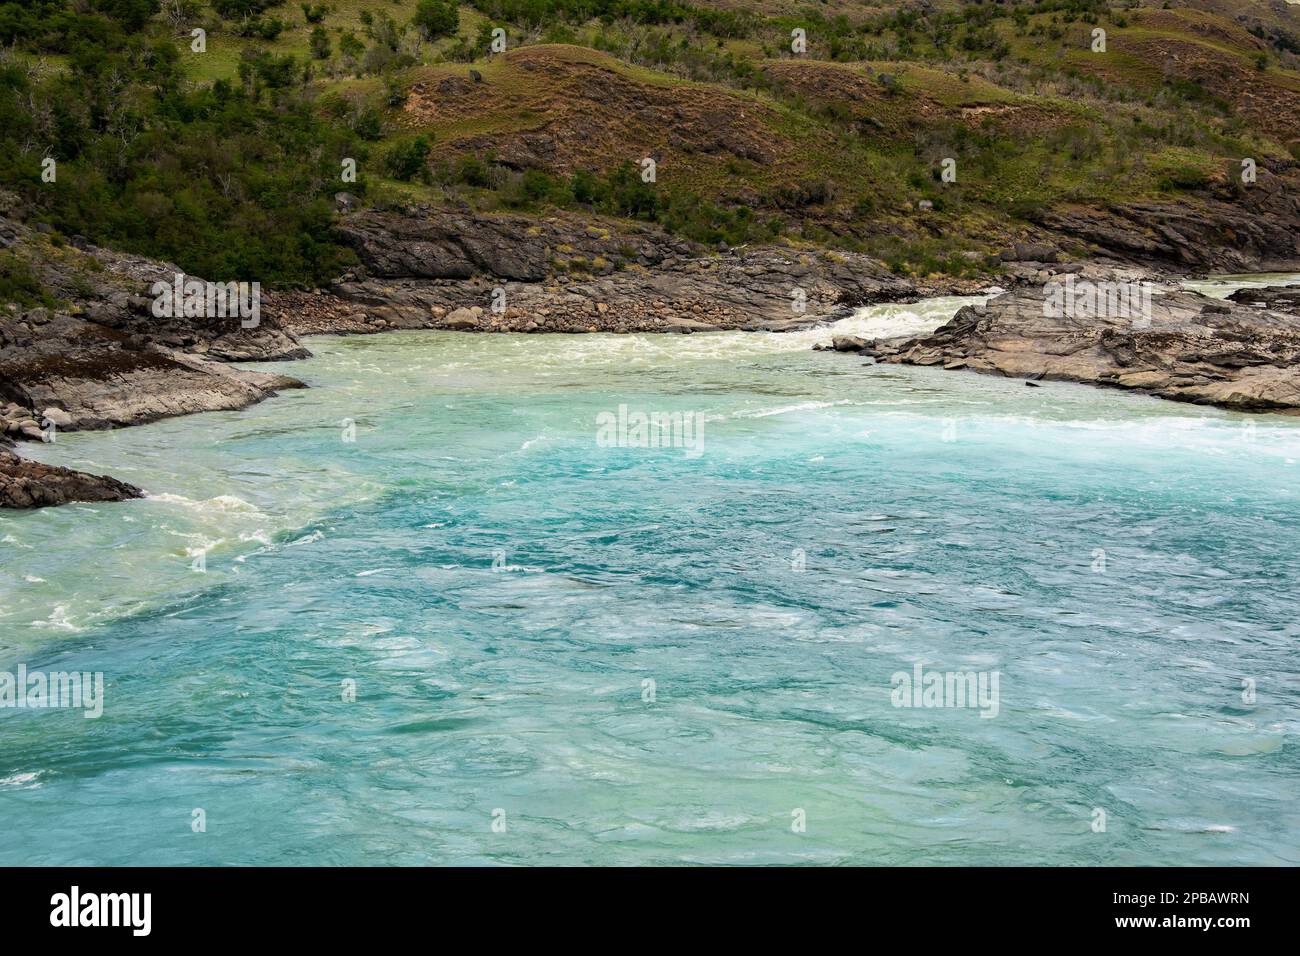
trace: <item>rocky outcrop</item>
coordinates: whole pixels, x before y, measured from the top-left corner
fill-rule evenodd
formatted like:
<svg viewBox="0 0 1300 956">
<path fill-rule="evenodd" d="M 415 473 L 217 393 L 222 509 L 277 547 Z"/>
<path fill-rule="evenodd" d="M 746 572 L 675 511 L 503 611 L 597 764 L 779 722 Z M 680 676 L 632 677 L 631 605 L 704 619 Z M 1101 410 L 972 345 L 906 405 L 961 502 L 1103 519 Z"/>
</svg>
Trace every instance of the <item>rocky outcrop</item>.
<svg viewBox="0 0 1300 956">
<path fill-rule="evenodd" d="M 873 280 L 867 271 L 838 280 L 832 267 L 811 257 L 768 252 L 667 261 L 655 271 L 636 266 L 614 274 L 553 277 L 537 284 L 504 281 L 488 276 L 462 282 L 411 279 L 381 280 L 352 275 L 317 293 L 273 295 L 267 303 L 284 325 L 301 334 L 321 332 L 371 332 L 391 329 L 436 328 L 469 331 L 522 332 L 680 332 L 731 329 L 782 331 L 836 319 L 859 303 L 915 298 L 916 288 L 890 276 Z"/>
<path fill-rule="evenodd" d="M 839 337 L 831 346 L 836 351 L 860 353 L 886 363 L 934 366 L 1032 379 L 1061 380 L 1134 390 L 1168 399 L 1246 411 L 1300 412 L 1300 317 L 1281 311 L 1245 306 L 1171 288 L 1155 290 L 1148 312 L 1113 318 L 1094 309 L 1059 309 L 1059 300 L 1040 289 L 1015 291 L 998 297 L 984 305 L 963 307 L 948 324 L 925 336 L 888 340 Z"/>
<path fill-rule="evenodd" d="M 54 244 L 39 230 L 0 216 L 0 246 L 20 253 L 58 305 L 0 312 L 0 398 L 22 407 L 41 430 L 49 408 L 61 419 L 55 427 L 70 430 L 124 426 L 179 414 L 240 408 L 300 383 L 286 376 L 237 369 L 222 363 L 237 360 L 269 361 L 301 358 L 310 354 L 271 318 L 260 316 L 257 326 L 244 329 L 240 318 L 158 317 L 152 314 L 153 299 L 145 294 L 156 281 L 172 283 L 179 269 L 172 265 L 85 245 Z M 12 437 L 36 439 L 30 426 L 9 430 Z"/>
<path fill-rule="evenodd" d="M 650 228 L 622 230 L 569 218 L 546 218 L 470 213 L 419 205 L 400 210 L 368 209 L 343 218 L 337 232 L 356 252 L 367 274 L 375 278 L 465 279 L 480 275 L 524 282 L 539 282 L 574 261 L 597 272 L 610 272 L 631 263 L 655 267 L 666 259 L 694 255 L 692 244 Z M 341 207 L 348 202 L 345 193 L 335 198 Z"/>
<path fill-rule="evenodd" d="M 286 388 L 303 387 L 301 382 L 287 376 L 242 370 L 195 355 L 159 347 L 135 347 L 129 339 L 69 316 L 54 316 L 43 329 L 46 333 L 34 338 L 10 337 L 8 346 L 0 349 L 0 389 L 6 398 L 32 410 L 54 408 L 68 417 L 64 430 L 98 429 L 138 424 L 172 416 L 215 410 L 233 410 L 253 404 Z M 6 334 L 5 323 L 0 320 L 0 336 Z"/>
<path fill-rule="evenodd" d="M 1300 195 L 1294 191 L 1294 179 L 1286 179 L 1260 167 L 1253 185 L 1237 185 L 1227 176 L 1202 195 L 1169 202 L 1147 201 L 1113 205 L 1107 208 L 1080 206 L 1057 206 L 1034 217 L 1041 226 L 1090 245 L 1095 250 L 1126 261 L 1161 265 L 1187 272 L 1289 271 L 1300 267 Z"/>
<path fill-rule="evenodd" d="M 857 304 L 911 299 L 926 292 L 889 272 L 879 261 L 856 253 L 805 252 L 772 247 L 708 251 L 649 226 L 622 227 L 565 217 L 470 216 L 423 206 L 397 211 L 366 211 L 346 218 L 342 227 L 363 265 L 322 291 L 270 295 L 267 308 L 279 324 L 298 333 L 359 332 L 423 328 L 510 332 L 684 332 L 732 329 L 781 331 L 835 319 Z M 971 291 L 980 283 L 952 281 L 938 291 Z"/>
<path fill-rule="evenodd" d="M 302 358 L 310 354 L 272 318 L 259 315 L 256 324 L 238 317 L 154 316 L 150 291 L 155 282 L 173 283 L 180 269 L 170 264 L 102 249 L 85 243 L 56 241 L 49 230 L 0 215 L 0 246 L 34 276 L 51 304 L 21 309 L 12 303 L 0 312 L 0 439 L 48 441 L 59 431 L 127 426 L 175 415 L 240 408 L 302 383 L 287 376 L 239 369 L 223 363 L 240 360 L 265 361 Z M 0 507 L 34 507 L 68 502 L 120 500 L 141 495 L 139 489 L 112 479 L 26 461 L 5 450 L 0 461 Z"/>
<path fill-rule="evenodd" d="M 0 507 L 21 509 L 64 504 L 75 501 L 120 501 L 143 496 L 141 490 L 133 486 L 109 477 L 93 475 L 58 466 L 54 466 L 21 458 L 7 449 L 0 448 Z"/>
</svg>

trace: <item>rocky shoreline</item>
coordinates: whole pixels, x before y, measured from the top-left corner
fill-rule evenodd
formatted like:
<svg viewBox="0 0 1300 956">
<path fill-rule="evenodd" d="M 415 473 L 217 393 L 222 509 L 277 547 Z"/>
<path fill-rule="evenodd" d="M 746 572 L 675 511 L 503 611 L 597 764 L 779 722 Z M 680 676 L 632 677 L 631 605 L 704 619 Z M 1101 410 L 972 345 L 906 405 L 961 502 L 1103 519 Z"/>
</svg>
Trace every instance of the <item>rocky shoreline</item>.
<svg viewBox="0 0 1300 956">
<path fill-rule="evenodd" d="M 932 366 L 1034 380 L 1067 381 L 1131 390 L 1167 399 L 1249 412 L 1300 413 L 1300 287 L 1246 290 L 1225 301 L 1166 286 L 1153 289 L 1149 308 L 1139 314 L 1109 315 L 1100 310 L 1057 310 L 1050 288 L 1021 289 L 996 297 L 984 305 L 963 307 L 947 324 L 927 335 L 873 340 L 849 336 L 835 336 L 830 350 L 861 354 L 881 363 Z"/>
<path fill-rule="evenodd" d="M 965 309 L 937 333 L 906 342 L 836 341 L 835 350 L 863 352 L 876 359 L 1134 387 L 1165 397 L 1254 409 L 1288 410 L 1296 405 L 1294 378 L 1276 363 L 1295 360 L 1293 289 L 1249 289 L 1250 300 L 1216 305 L 1185 293 L 1162 297 L 1161 335 L 1124 339 L 1121 329 L 1054 326 L 1034 321 L 1035 288 L 1062 277 L 1120 275 L 1167 282 L 1167 276 L 1109 261 L 1065 262 L 1052 246 L 1039 242 L 1016 243 L 982 278 L 912 282 L 865 255 L 783 246 L 704 249 L 649 226 L 561 216 L 541 219 L 418 207 L 353 211 L 351 197 L 341 194 L 339 232 L 355 251 L 359 265 L 322 289 L 263 293 L 258 323 L 245 329 L 238 318 L 155 317 L 148 291 L 155 282 L 173 282 L 178 266 L 59 238 L 47 227 L 26 224 L 9 197 L 0 196 L 0 248 L 22 256 L 50 295 L 51 303 L 0 312 L 0 442 L 50 440 L 60 431 L 124 427 L 176 415 L 241 408 L 303 383 L 291 376 L 239 369 L 232 362 L 293 361 L 310 355 L 297 337 L 310 334 L 366 334 L 401 329 L 542 333 L 649 332 L 686 334 L 723 330 L 783 332 L 835 321 L 861 305 L 985 291 L 993 283 L 1013 289 L 981 311 Z M 123 500 L 143 492 L 109 478 L 41 465 L 5 451 L 0 456 L 0 507 L 26 508 L 82 500 Z M 1223 348 L 1190 353 L 1207 335 Z M 1244 338 L 1231 348 L 1223 345 L 1231 334 Z"/>
<path fill-rule="evenodd" d="M 788 331 L 845 316 L 853 306 L 878 301 L 911 300 L 930 293 L 892 274 L 877 260 L 855 253 L 804 252 L 773 247 L 732 249 L 708 252 L 652 227 L 629 227 L 556 217 L 539 220 L 515 216 L 479 216 L 415 207 L 400 211 L 363 211 L 347 218 L 340 230 L 357 254 L 361 265 L 322 290 L 268 296 L 267 310 L 281 326 L 298 334 L 366 333 L 396 329 L 441 329 L 467 331 L 540 333 L 643 332 L 685 333 L 723 330 Z M 975 289 L 988 283 L 953 281 L 944 289 Z"/>
<path fill-rule="evenodd" d="M 870 257 L 767 248 L 706 251 L 648 226 L 619 229 L 578 219 L 472 215 L 416 207 L 399 211 L 363 211 L 343 217 L 339 231 L 356 250 L 360 265 L 322 290 L 266 292 L 256 326 L 245 329 L 238 318 L 156 317 L 147 291 L 156 282 L 172 283 L 181 270 L 174 265 L 57 238 L 46 228 L 24 224 L 8 196 L 0 200 L 0 248 L 20 254 L 58 304 L 0 313 L 0 440 L 50 440 L 60 431 L 125 427 L 176 415 L 243 408 L 286 389 L 306 387 L 295 377 L 237 368 L 229 362 L 293 361 L 310 355 L 297 336 L 309 334 L 358 334 L 403 329 L 521 332 L 694 332 L 727 329 L 786 331 L 833 320 L 866 302 L 911 300 L 945 291 L 974 291 L 981 284 L 970 280 L 926 287 L 898 278 Z M 0 508 L 139 496 L 140 490 L 95 476 L 38 468 L 10 453 L 0 460 Z"/>
</svg>

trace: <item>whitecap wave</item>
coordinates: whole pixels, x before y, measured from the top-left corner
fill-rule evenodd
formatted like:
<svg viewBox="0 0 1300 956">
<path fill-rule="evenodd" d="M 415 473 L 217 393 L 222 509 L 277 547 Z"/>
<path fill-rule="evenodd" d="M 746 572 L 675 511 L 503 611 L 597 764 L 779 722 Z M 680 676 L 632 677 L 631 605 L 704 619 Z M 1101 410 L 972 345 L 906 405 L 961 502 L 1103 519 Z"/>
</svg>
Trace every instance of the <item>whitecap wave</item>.
<svg viewBox="0 0 1300 956">
<path fill-rule="evenodd" d="M 41 785 L 39 781 L 40 772 L 23 772 L 4 777 L 0 777 L 0 787 L 8 787 L 28 789 L 33 789 Z"/>
<path fill-rule="evenodd" d="M 221 495 L 209 499 L 197 500 L 181 495 L 168 493 L 146 495 L 148 500 L 180 505 L 195 511 L 211 513 L 240 513 L 253 514 L 260 513 L 252 503 L 233 495 Z"/>
<path fill-rule="evenodd" d="M 836 401 L 812 401 L 774 408 L 754 411 L 742 411 L 733 413 L 732 418 L 759 418 L 785 414 L 793 412 L 814 410 L 822 408 L 854 404 L 851 400 L 845 399 Z"/>
<path fill-rule="evenodd" d="M 69 618 L 66 606 L 58 604 L 45 620 L 35 620 L 31 622 L 31 626 L 39 628 L 47 628 L 75 632 L 81 629 Z"/>
</svg>

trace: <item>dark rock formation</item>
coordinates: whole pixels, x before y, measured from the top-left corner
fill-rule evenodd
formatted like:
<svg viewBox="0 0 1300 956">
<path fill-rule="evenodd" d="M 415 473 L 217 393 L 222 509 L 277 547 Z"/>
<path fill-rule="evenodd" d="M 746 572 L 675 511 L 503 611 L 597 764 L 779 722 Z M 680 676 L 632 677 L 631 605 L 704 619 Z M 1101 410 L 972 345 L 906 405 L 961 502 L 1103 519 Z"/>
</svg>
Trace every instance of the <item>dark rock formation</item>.
<svg viewBox="0 0 1300 956">
<path fill-rule="evenodd" d="M 1300 285 L 1294 286 L 1271 286 L 1256 288 L 1245 288 L 1237 290 L 1228 296 L 1228 300 L 1250 306 L 1285 311 L 1300 315 Z"/>
<path fill-rule="evenodd" d="M 30 508 L 63 504 L 75 501 L 120 501 L 143 496 L 140 489 L 109 477 L 93 475 L 20 458 L 10 451 L 0 447 L 0 508 Z"/>
<path fill-rule="evenodd" d="M 405 215 L 376 211 L 364 211 L 342 221 L 338 233 L 355 249 L 368 274 L 380 278 L 466 279 L 481 274 L 522 281 L 537 281 L 548 275 L 547 245 L 558 241 L 550 234 L 528 237 L 533 221 L 513 216 L 473 216 L 425 209 L 423 214 Z"/>
<path fill-rule="evenodd" d="M 395 328 L 438 328 L 474 331 L 570 332 L 681 332 L 736 329 L 781 331 L 827 321 L 860 304 L 916 298 L 919 290 L 869 257 L 851 253 L 807 253 L 771 247 L 711 253 L 650 226 L 619 228 L 571 218 L 467 215 L 414 206 L 400 212 L 370 210 L 347 218 L 340 228 L 357 252 L 363 267 L 320 292 L 269 296 L 268 312 L 284 327 L 299 333 L 380 331 Z M 979 283 L 954 281 L 940 291 L 973 291 Z"/>
<path fill-rule="evenodd" d="M 1166 202 L 1136 202 L 1104 208 L 1073 206 L 1055 207 L 1034 217 L 1041 226 L 1084 242 L 1103 252 L 1126 261 L 1163 265 L 1186 271 L 1240 272 L 1295 269 L 1300 261 L 1300 197 L 1289 190 L 1287 181 L 1260 167 L 1257 182 L 1246 186 L 1229 179 L 1200 197 Z"/>
</svg>

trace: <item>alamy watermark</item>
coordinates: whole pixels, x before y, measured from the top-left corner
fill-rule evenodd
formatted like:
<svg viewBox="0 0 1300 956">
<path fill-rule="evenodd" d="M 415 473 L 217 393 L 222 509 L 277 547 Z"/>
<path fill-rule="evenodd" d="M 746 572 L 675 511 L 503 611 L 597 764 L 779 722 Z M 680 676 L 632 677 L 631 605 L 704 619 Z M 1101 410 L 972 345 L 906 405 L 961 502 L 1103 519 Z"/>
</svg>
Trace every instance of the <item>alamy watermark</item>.
<svg viewBox="0 0 1300 956">
<path fill-rule="evenodd" d="M 925 671 L 918 662 L 912 672 L 898 671 L 891 675 L 891 701 L 896 708 L 979 708 L 981 718 L 992 718 L 998 715 L 1000 704 L 999 687 L 1000 671 L 958 672 Z"/>
<path fill-rule="evenodd" d="M 596 417 L 598 446 L 606 448 L 680 448 L 685 450 L 687 457 L 697 457 L 703 452 L 704 432 L 704 416 L 697 412 L 671 412 L 630 410 L 626 404 L 619 404 L 617 412 L 600 412 Z"/>
<path fill-rule="evenodd" d="M 19 664 L 16 672 L 0 671 L 0 708 L 28 709 L 77 708 L 84 710 L 83 718 L 98 719 L 103 713 L 104 691 L 104 676 L 102 672 L 54 672 L 28 671 L 26 664 Z"/>
<path fill-rule="evenodd" d="M 106 893 L 82 892 L 79 886 L 73 885 L 68 893 L 56 893 L 51 898 L 50 926 L 58 928 L 98 927 L 127 927 L 135 937 L 150 936 L 152 893 Z"/>
<path fill-rule="evenodd" d="M 1087 319 L 1093 318 L 1129 319 L 1135 328 L 1150 328 L 1153 312 L 1152 299 L 1155 286 L 1148 282 L 1096 282 L 1075 279 L 1074 275 L 1068 275 L 1062 280 L 1054 280 L 1045 284 L 1044 316 L 1051 318 Z"/>
<path fill-rule="evenodd" d="M 151 313 L 157 318 L 233 318 L 238 317 L 242 328 L 254 328 L 260 324 L 260 282 L 236 282 L 216 283 L 204 281 L 177 273 L 172 283 L 160 280 L 151 285 L 151 292 L 154 296 Z"/>
</svg>

